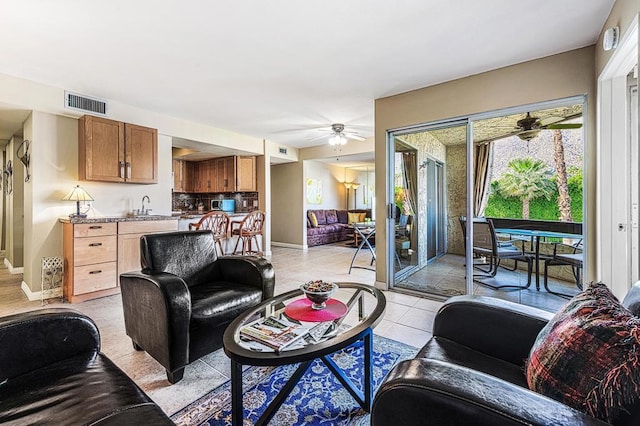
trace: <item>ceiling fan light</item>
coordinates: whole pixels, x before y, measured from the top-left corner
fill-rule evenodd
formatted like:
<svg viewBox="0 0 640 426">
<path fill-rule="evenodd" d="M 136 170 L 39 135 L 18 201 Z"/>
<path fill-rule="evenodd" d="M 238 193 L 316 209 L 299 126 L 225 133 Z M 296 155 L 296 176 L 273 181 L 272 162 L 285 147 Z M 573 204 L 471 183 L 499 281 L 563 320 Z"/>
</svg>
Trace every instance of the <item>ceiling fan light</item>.
<svg viewBox="0 0 640 426">
<path fill-rule="evenodd" d="M 346 137 L 340 133 L 336 133 L 330 137 L 328 143 L 333 146 L 336 145 L 345 145 L 347 141 Z"/>
</svg>

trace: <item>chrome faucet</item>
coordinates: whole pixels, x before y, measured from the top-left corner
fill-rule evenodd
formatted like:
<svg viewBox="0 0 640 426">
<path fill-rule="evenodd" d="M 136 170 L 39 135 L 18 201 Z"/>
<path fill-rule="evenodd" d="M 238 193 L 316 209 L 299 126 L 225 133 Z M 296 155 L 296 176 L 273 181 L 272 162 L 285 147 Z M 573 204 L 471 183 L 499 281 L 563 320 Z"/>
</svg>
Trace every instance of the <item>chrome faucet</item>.
<svg viewBox="0 0 640 426">
<path fill-rule="evenodd" d="M 142 208 L 140 212 L 141 215 L 148 215 L 149 209 L 145 210 L 145 198 L 147 202 L 150 203 L 150 199 L 148 195 L 144 195 L 142 199 Z"/>
</svg>

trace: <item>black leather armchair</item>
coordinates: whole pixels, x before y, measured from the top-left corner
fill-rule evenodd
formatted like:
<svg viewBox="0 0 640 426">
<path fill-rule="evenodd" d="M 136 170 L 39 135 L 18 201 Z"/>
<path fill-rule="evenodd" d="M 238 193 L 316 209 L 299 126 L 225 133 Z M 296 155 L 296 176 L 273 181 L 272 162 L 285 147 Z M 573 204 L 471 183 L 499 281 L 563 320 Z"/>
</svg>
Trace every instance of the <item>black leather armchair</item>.
<svg viewBox="0 0 640 426">
<path fill-rule="evenodd" d="M 100 336 L 95 323 L 88 317 L 72 310 L 57 308 L 22 313 L 0 318 L 0 423 L 14 425 L 117 425 L 134 424 L 157 425 L 173 425 L 170 419 L 143 391 L 100 351 Z"/>
<path fill-rule="evenodd" d="M 146 351 L 166 369 L 169 382 L 175 383 L 181 379 L 186 365 L 222 346 L 222 337 L 226 326 L 242 312 L 273 296 L 275 280 L 274 272 L 270 263 L 262 258 L 247 256 L 227 256 L 218 258 L 212 231 L 204 230 L 145 235 L 141 237 L 141 261 L 142 271 L 122 274 L 120 278 L 126 332 L 131 338 L 135 349 Z"/>
<path fill-rule="evenodd" d="M 528 390 L 524 369 L 524 362 L 539 332 L 553 315 L 544 311 L 499 299 L 474 296 L 456 296 L 445 303 L 436 316 L 432 337 L 414 359 L 401 362 L 393 368 L 375 395 L 372 411 L 372 425 L 424 424 L 443 425 L 601 425 L 606 423 L 549 398 Z"/>
</svg>

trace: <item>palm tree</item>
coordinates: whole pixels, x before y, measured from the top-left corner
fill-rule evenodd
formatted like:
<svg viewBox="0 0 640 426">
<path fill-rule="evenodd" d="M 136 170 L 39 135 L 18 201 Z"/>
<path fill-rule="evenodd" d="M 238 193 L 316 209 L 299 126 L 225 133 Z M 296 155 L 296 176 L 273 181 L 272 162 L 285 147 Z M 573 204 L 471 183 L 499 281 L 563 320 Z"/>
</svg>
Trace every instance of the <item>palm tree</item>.
<svg viewBox="0 0 640 426">
<path fill-rule="evenodd" d="M 556 166 L 556 174 L 557 172 L 556 182 L 558 190 L 558 205 L 561 216 L 560 220 L 564 222 L 572 222 L 573 220 L 571 209 L 571 198 L 569 193 L 568 184 L 566 165 L 564 154 L 563 133 L 558 129 L 553 129 L 554 149 L 554 158 Z"/>
<path fill-rule="evenodd" d="M 531 158 L 521 158 L 511 160 L 508 165 L 510 170 L 503 175 L 499 182 L 499 190 L 504 197 L 518 197 L 522 202 L 522 215 L 523 219 L 529 219 L 530 212 L 529 205 L 531 200 L 536 198 L 543 197 L 550 199 L 554 191 L 554 184 L 551 178 L 551 173 L 548 169 L 546 164 L 541 160 L 535 160 Z"/>
</svg>

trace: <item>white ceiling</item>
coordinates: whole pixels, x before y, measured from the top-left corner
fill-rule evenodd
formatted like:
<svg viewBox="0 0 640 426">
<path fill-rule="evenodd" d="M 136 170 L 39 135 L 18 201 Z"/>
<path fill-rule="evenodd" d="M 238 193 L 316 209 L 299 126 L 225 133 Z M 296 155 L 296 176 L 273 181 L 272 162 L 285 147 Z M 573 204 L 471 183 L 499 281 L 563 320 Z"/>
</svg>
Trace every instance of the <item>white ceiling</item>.
<svg viewBox="0 0 640 426">
<path fill-rule="evenodd" d="M 323 144 L 324 140 L 307 141 L 320 133 L 314 129 L 338 122 L 368 138 L 374 134 L 374 99 L 594 44 L 615 0 L 539 0 L 533 3 L 509 0 L 271 0 L 218 1 L 126 0 L 93 1 L 57 0 L 16 0 L 3 2 L 0 35 L 0 72 L 186 119 L 297 147 Z"/>
</svg>

